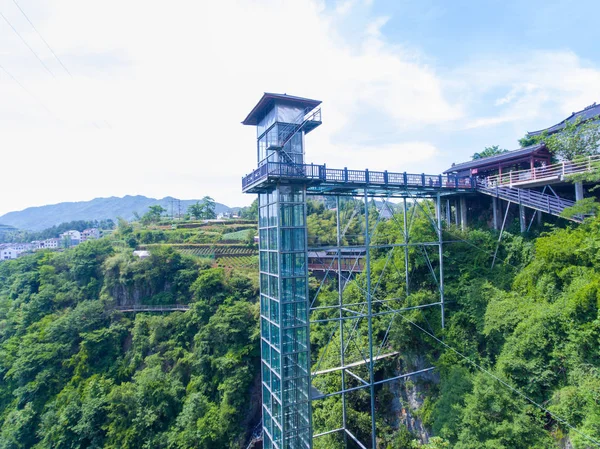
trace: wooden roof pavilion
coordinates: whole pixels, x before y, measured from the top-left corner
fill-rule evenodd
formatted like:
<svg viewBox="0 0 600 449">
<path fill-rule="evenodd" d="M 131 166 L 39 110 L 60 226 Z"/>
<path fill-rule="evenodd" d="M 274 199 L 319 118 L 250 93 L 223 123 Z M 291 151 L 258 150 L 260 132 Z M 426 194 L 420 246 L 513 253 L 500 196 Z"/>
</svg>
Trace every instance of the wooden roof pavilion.
<svg viewBox="0 0 600 449">
<path fill-rule="evenodd" d="M 549 165 L 551 161 L 551 154 L 544 143 L 541 143 L 500 154 L 457 164 L 453 164 L 450 168 L 444 171 L 444 174 L 455 174 L 460 176 L 481 175 L 486 175 L 495 172 L 502 173 L 503 169 L 513 168 L 520 165 L 529 165 L 529 168 L 533 169 L 536 163 Z"/>
</svg>

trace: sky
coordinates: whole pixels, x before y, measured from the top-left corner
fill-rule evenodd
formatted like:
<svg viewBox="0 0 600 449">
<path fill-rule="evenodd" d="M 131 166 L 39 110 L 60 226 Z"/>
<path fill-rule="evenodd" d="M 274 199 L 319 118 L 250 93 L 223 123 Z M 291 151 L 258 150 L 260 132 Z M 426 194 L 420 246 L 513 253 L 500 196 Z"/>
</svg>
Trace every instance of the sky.
<svg viewBox="0 0 600 449">
<path fill-rule="evenodd" d="M 247 206 L 255 197 L 241 194 L 241 178 L 256 166 L 256 132 L 240 123 L 265 92 L 285 93 L 323 100 L 323 125 L 306 137 L 306 161 L 335 167 L 435 174 L 491 145 L 516 150 L 519 138 L 529 131 L 545 128 L 600 99 L 600 51 L 597 22 L 600 12 L 600 2 L 580 0 L 575 7 L 569 1 L 363 0 L 178 0 L 174 1 L 0 0 L 0 213 L 59 202 L 128 195 L 190 199 L 209 195 L 228 206 Z"/>
</svg>

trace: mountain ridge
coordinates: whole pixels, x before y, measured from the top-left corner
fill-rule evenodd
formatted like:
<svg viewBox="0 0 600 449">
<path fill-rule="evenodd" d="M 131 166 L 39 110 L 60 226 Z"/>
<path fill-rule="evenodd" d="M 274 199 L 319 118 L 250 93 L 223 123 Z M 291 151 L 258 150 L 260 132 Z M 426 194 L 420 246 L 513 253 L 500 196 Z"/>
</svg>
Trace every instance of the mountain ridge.
<svg viewBox="0 0 600 449">
<path fill-rule="evenodd" d="M 126 195 L 122 197 L 115 196 L 95 198 L 87 201 L 63 202 L 49 205 L 28 207 L 20 211 L 13 211 L 0 216 L 0 223 L 24 230 L 39 231 L 66 222 L 78 220 L 90 220 L 115 219 L 119 217 L 130 220 L 135 217 L 135 213 L 142 215 L 153 205 L 160 205 L 166 209 L 170 215 L 173 201 L 173 213 L 177 215 L 179 207 L 179 200 L 181 205 L 181 214 L 185 213 L 189 206 L 195 203 L 201 199 L 178 200 L 169 196 L 159 199 L 138 195 Z M 230 207 L 220 203 L 215 203 L 215 213 L 237 211 L 240 207 Z"/>
</svg>

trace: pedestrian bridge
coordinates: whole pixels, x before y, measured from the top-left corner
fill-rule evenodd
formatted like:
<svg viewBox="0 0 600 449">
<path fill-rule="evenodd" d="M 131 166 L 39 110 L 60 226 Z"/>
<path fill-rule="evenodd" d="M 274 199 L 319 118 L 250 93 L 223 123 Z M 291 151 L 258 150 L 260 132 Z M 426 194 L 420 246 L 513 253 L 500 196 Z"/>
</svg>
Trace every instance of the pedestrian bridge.
<svg viewBox="0 0 600 449">
<path fill-rule="evenodd" d="M 368 189 L 373 193 L 380 191 L 388 194 L 394 191 L 410 191 L 427 196 L 432 196 L 442 192 L 472 191 L 476 188 L 474 177 L 459 177 L 455 175 L 437 175 L 401 173 L 382 171 L 339 169 L 329 168 L 325 165 L 268 162 L 260 166 L 251 173 L 242 178 L 242 188 L 244 193 L 259 193 L 269 190 L 280 180 L 297 181 L 308 185 L 308 194 L 350 194 Z"/>
</svg>

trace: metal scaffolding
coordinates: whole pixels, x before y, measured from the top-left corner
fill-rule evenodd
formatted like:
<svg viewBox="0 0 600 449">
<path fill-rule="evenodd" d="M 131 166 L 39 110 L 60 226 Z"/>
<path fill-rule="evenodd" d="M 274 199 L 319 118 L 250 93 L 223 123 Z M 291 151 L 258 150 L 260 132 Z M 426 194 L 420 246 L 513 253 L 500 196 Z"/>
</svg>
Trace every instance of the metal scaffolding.
<svg viewBox="0 0 600 449">
<path fill-rule="evenodd" d="M 362 220 L 362 234 L 357 245 L 343 243 L 347 238 L 342 229 L 348 229 L 348 223 L 343 223 L 340 196 L 335 195 L 337 264 L 331 263 L 331 270 L 327 271 L 321 280 L 311 301 L 311 325 L 330 328 L 328 340 L 312 368 L 313 402 L 336 396 L 341 398 L 341 422 L 332 429 L 319 429 L 313 436 L 318 446 L 318 438 L 339 433 L 342 447 L 377 448 L 377 390 L 387 383 L 404 379 L 431 371 L 433 367 L 425 367 L 403 373 L 388 374 L 382 366 L 400 358 L 401 354 L 388 347 L 389 337 L 397 316 L 412 310 L 439 307 L 442 327 L 444 326 L 443 245 L 442 233 L 441 194 L 434 195 L 435 212 L 429 209 L 429 205 L 409 192 L 394 194 L 393 198 L 401 198 L 400 204 L 390 203 L 392 195 L 377 204 L 372 202 L 372 197 L 366 187 L 359 203 L 363 209 L 362 215 L 352 214 L 353 220 Z M 410 294 L 411 258 L 424 258 L 437 289 L 437 301 L 407 306 L 406 301 Z M 371 428 L 368 441 L 361 440 L 348 422 L 348 395 L 359 390 L 367 392 Z M 401 231 L 403 241 L 373 245 L 372 240 L 377 234 L 378 225 L 383 220 L 391 220 Z M 361 256 L 365 260 L 363 273 L 357 276 L 339 269 L 343 250 L 351 246 L 357 254 L 356 263 Z M 424 215 L 430 224 L 435 241 L 411 241 L 411 228 L 417 213 Z M 404 280 L 404 290 L 401 296 L 388 298 L 380 295 L 382 281 L 391 274 Z M 337 304 L 320 305 L 319 298 L 327 283 L 336 284 Z M 375 271 L 372 266 L 372 254 L 376 251 L 380 260 L 385 259 L 384 266 Z M 362 295 L 362 301 L 350 300 L 344 292 L 351 287 Z M 340 389 L 323 391 L 319 387 L 334 383 L 338 384 Z M 387 325 L 384 330 L 373 331 L 374 320 Z M 396 264 L 396 256 L 399 251 L 404 264 L 402 272 Z M 434 249 L 438 256 L 437 264 L 430 255 Z M 361 324 L 366 331 L 366 335 L 361 335 Z M 321 383 L 319 377 L 330 377 Z M 332 353 L 338 353 L 336 359 L 332 360 Z M 310 252 L 321 248 L 308 247 Z M 362 248 L 362 255 L 355 249 Z M 329 362 L 323 367 L 324 358 Z"/>
</svg>

